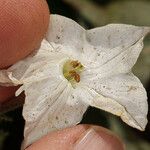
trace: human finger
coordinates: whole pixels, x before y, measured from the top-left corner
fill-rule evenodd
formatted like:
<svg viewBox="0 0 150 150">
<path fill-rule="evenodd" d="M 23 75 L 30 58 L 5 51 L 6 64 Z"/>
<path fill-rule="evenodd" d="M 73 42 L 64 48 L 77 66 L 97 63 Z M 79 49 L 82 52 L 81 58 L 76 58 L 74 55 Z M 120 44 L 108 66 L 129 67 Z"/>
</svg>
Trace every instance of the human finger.
<svg viewBox="0 0 150 150">
<path fill-rule="evenodd" d="M 26 149 L 27 150 L 50 150 L 48 149 L 55 150 L 99 150 L 122 150 L 124 149 L 124 145 L 123 144 L 118 137 L 117 137 L 108 130 L 102 127 L 86 125 L 79 125 L 77 126 L 65 129 L 60 131 L 52 132 L 47 135 L 36 142 Z"/>
<path fill-rule="evenodd" d="M 1 0 L 0 3 L 0 69 L 5 68 L 24 58 L 28 55 L 33 51 L 39 47 L 41 42 L 44 37 L 48 27 L 49 21 L 49 11 L 48 6 L 45 0 L 33 0 L 35 1 L 27 0 Z M 17 88 L 10 87 L 4 88 L 0 85 L 0 103 L 5 101 L 13 95 L 16 89 Z"/>
</svg>

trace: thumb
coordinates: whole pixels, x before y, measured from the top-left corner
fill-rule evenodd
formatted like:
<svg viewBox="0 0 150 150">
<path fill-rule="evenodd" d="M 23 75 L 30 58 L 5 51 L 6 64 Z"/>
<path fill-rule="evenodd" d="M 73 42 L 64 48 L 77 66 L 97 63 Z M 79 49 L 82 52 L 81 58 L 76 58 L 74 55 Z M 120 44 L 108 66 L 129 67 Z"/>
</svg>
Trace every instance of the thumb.
<svg viewBox="0 0 150 150">
<path fill-rule="evenodd" d="M 27 150 L 50 150 L 48 149 L 55 150 L 99 150 L 122 150 L 125 148 L 119 139 L 119 138 L 114 135 L 108 130 L 104 128 L 96 126 L 84 125 L 79 125 L 74 127 L 68 128 L 63 130 L 50 133 L 46 136 L 42 138 L 36 142 L 26 149 Z"/>
<path fill-rule="evenodd" d="M 29 55 L 30 53 L 39 47 L 41 42 L 45 35 L 48 27 L 49 21 L 49 13 L 48 6 L 46 2 L 46 0 L 0 0 L 0 69 L 5 68 L 6 68 Z M 3 103 L 13 96 L 15 91 L 18 88 L 10 87 L 1 87 L 0 85 L 0 104 Z"/>
<path fill-rule="evenodd" d="M 24 58 L 40 46 L 40 43 L 44 37 L 48 27 L 49 17 L 49 13 L 48 6 L 45 0 L 33 0 L 35 1 L 29 0 L 1 0 L 0 3 L 0 68 L 4 68 L 7 67 Z"/>
</svg>

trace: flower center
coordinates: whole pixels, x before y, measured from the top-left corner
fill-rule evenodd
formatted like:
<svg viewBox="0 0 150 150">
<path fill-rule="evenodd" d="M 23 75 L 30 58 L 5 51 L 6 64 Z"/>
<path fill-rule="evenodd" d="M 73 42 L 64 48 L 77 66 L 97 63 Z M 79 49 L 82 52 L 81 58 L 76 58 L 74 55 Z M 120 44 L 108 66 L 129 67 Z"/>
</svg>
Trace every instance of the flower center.
<svg viewBox="0 0 150 150">
<path fill-rule="evenodd" d="M 72 84 L 81 82 L 80 81 L 80 75 L 83 70 L 84 67 L 83 66 L 79 61 L 75 60 L 69 60 L 66 62 L 65 63 L 63 67 L 63 73 L 64 77 Z"/>
</svg>

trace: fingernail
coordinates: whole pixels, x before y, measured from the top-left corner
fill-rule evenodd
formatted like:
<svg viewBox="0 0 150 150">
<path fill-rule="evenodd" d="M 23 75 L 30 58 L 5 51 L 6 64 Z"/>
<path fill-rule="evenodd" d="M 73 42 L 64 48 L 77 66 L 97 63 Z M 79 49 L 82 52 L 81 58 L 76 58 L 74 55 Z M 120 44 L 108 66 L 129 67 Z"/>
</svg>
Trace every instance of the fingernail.
<svg viewBox="0 0 150 150">
<path fill-rule="evenodd" d="M 111 135 L 113 134 L 108 134 L 108 136 L 106 132 L 100 131 L 99 133 L 95 130 L 92 128 L 90 129 L 75 143 L 74 150 L 124 150 L 123 146 L 120 142 L 120 140 L 119 142 L 115 136 L 115 138 Z"/>
</svg>

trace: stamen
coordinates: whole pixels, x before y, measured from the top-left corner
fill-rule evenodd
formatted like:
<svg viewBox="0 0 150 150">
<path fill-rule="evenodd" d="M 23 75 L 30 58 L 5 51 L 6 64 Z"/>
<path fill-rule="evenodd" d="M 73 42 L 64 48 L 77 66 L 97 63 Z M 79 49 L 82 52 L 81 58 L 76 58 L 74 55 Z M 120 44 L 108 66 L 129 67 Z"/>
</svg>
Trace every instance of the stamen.
<svg viewBox="0 0 150 150">
<path fill-rule="evenodd" d="M 63 67 L 63 72 L 64 76 L 72 85 L 76 83 L 79 83 L 80 81 L 80 74 L 83 70 L 83 66 L 79 61 L 75 60 L 72 61 L 70 60 L 66 62 Z"/>
<path fill-rule="evenodd" d="M 78 84 L 80 81 L 80 75 L 76 73 L 76 75 L 74 77 L 75 80 Z"/>
<path fill-rule="evenodd" d="M 70 72 L 69 70 L 69 73 L 72 77 L 73 76 L 77 73 L 76 72 L 75 70 L 71 70 Z"/>
<path fill-rule="evenodd" d="M 71 64 L 73 68 L 74 68 L 78 67 L 80 63 L 77 61 L 72 61 Z"/>
</svg>

